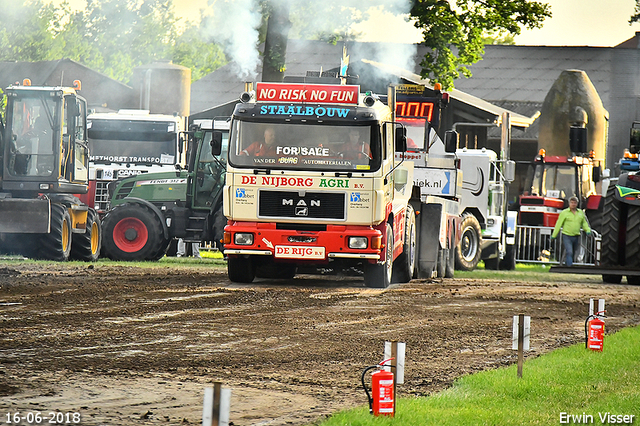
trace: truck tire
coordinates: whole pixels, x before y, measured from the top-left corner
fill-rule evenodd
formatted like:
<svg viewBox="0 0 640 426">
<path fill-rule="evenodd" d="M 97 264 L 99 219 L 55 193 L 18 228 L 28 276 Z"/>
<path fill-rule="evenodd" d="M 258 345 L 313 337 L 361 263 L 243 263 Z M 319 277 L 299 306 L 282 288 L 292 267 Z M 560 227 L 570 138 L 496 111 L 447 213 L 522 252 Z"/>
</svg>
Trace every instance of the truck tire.
<svg viewBox="0 0 640 426">
<path fill-rule="evenodd" d="M 250 283 L 254 281 L 256 269 L 255 263 L 250 256 L 245 256 L 239 255 L 237 256 L 229 256 L 227 263 L 228 269 L 228 277 L 232 282 L 245 283 Z"/>
<path fill-rule="evenodd" d="M 455 258 L 456 269 L 467 271 L 471 271 L 476 268 L 480 260 L 481 252 L 482 237 L 480 225 L 476 217 L 469 213 L 463 215 L 460 228 L 461 232 L 461 237 L 460 241 L 456 247 L 456 260 Z"/>
<path fill-rule="evenodd" d="M 445 271 L 445 278 L 454 278 L 455 262 L 455 248 L 450 248 L 446 250 L 448 254 L 447 257 L 447 261 Z"/>
<path fill-rule="evenodd" d="M 384 263 L 365 263 L 364 270 L 364 279 L 366 287 L 375 288 L 387 288 L 391 283 L 393 268 L 393 232 L 391 227 L 387 222 L 385 230 L 386 237 L 385 250 L 385 259 Z"/>
<path fill-rule="evenodd" d="M 445 249 L 439 249 L 438 252 L 437 262 L 436 269 L 436 274 L 437 278 L 445 278 L 446 270 L 446 265 L 447 261 L 446 259 L 447 255 Z"/>
<path fill-rule="evenodd" d="M 408 205 L 406 210 L 405 221 L 405 238 L 403 246 L 403 251 L 397 258 L 393 266 L 393 271 L 392 282 L 397 283 L 406 283 L 412 280 L 416 262 L 416 222 L 415 213 L 412 206 Z"/>
<path fill-rule="evenodd" d="M 113 209 L 105 216 L 103 224 L 104 233 L 103 250 L 105 256 L 113 260 L 136 261 L 153 259 L 166 243 L 164 239 L 162 225 L 159 220 L 151 210 L 143 205 L 126 203 Z"/>
<path fill-rule="evenodd" d="M 102 227 L 100 219 L 94 209 L 89 209 L 87 214 L 86 231 L 80 234 L 73 234 L 71 251 L 70 256 L 71 259 L 89 262 L 94 262 L 98 260 L 100 254 L 102 242 Z"/>
<path fill-rule="evenodd" d="M 66 207 L 60 204 L 52 203 L 51 208 L 50 232 L 47 234 L 41 234 L 40 245 L 38 252 L 37 257 L 41 259 L 57 261 L 68 261 L 70 256 L 72 241 L 72 227 L 70 215 Z"/>
<path fill-rule="evenodd" d="M 500 261 L 499 266 L 500 270 L 515 270 L 516 265 L 515 252 L 516 252 L 515 248 L 515 244 L 513 245 L 507 245 L 505 253 L 505 257 Z"/>
<path fill-rule="evenodd" d="M 500 260 L 499 257 L 496 257 L 488 259 L 484 259 L 485 270 L 498 270 L 499 268 L 499 264 Z"/>
</svg>

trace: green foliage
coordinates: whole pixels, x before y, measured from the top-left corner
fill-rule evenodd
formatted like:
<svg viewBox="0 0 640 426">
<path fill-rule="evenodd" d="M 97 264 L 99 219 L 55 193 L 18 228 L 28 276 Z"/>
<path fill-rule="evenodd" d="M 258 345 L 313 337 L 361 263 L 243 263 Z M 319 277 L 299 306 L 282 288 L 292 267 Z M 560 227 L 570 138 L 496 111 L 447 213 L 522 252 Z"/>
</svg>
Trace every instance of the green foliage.
<svg viewBox="0 0 640 426">
<path fill-rule="evenodd" d="M 506 33 L 510 35 L 518 35 L 523 27 L 534 28 L 542 26 L 543 19 L 552 15 L 548 5 L 537 1 L 521 0 L 456 0 L 454 6 L 447 0 L 412 0 L 411 16 L 416 20 L 415 26 L 423 31 L 424 44 L 431 49 L 420 63 L 422 76 L 441 83 L 445 89 L 453 88 L 453 81 L 462 75 L 469 78 L 471 74 L 467 67 L 479 60 L 484 52 L 483 36 L 488 33 Z"/>
<path fill-rule="evenodd" d="M 173 0 L 88 0 L 86 9 L 74 13 L 66 2 L 58 7 L 40 0 L 0 0 L 0 22 L 4 23 L 0 28 L 0 61 L 40 61 L 67 58 L 74 60 L 122 82 L 127 83 L 132 75 L 134 68 L 160 60 L 169 60 L 192 69 L 192 78 L 197 79 L 223 65 L 226 61 L 219 46 L 205 41 L 200 35 L 198 26 L 189 25 L 185 30 L 181 29 L 179 19 L 175 17 Z"/>
<path fill-rule="evenodd" d="M 634 424 L 638 421 L 640 401 L 640 390 L 637 386 L 640 378 L 640 327 L 633 327 L 605 337 L 605 349 L 602 353 L 589 351 L 581 344 L 557 350 L 544 356 L 526 361 L 523 368 L 523 378 L 517 379 L 516 366 L 483 372 L 462 378 L 456 381 L 451 388 L 427 398 L 401 398 L 398 402 L 395 418 L 374 418 L 364 408 L 338 413 L 320 426 L 345 425 L 453 425 L 457 426 L 494 425 L 556 425 L 560 423 L 560 413 L 567 413 L 580 416 L 584 413 L 593 416 L 593 424 L 601 424 L 599 414 L 635 415 Z"/>
</svg>

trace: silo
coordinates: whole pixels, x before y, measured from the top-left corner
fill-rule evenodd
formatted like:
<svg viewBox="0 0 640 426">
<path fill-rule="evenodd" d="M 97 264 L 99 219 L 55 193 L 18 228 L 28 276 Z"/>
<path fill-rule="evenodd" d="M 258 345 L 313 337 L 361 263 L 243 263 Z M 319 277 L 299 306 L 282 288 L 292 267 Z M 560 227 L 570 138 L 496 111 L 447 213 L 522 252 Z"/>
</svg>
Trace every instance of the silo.
<svg viewBox="0 0 640 426">
<path fill-rule="evenodd" d="M 169 60 L 135 68 L 132 77 L 131 86 L 135 88 L 139 101 L 139 108 L 148 110 L 152 113 L 163 114 L 176 114 L 187 118 L 190 112 L 191 69 L 173 64 Z"/>
<path fill-rule="evenodd" d="M 574 122 L 581 121 L 584 114 L 580 108 L 586 112 L 587 119 L 588 151 L 594 150 L 596 159 L 604 160 L 606 155 L 606 148 L 608 113 L 605 109 L 595 87 L 585 72 L 580 70 L 564 70 L 552 86 L 544 100 L 539 119 L 539 148 L 545 148 L 547 155 L 560 156 L 570 156 L 569 137 L 570 127 Z"/>
</svg>

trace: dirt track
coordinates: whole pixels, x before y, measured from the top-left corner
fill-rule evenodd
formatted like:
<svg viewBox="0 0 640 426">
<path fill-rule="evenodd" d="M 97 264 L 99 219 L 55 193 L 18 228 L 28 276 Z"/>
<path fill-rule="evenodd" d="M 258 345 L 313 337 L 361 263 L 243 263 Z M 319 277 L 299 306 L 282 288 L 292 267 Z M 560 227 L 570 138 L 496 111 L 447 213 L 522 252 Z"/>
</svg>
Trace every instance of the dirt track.
<svg viewBox="0 0 640 426">
<path fill-rule="evenodd" d="M 15 263 L 0 264 L 0 421 L 5 422 L 6 412 L 80 412 L 83 425 L 201 424 L 203 388 L 215 380 L 232 389 L 231 421 L 236 425 L 298 425 L 311 423 L 336 410 L 366 403 L 359 381 L 362 368 L 382 360 L 383 341 L 396 339 L 408 343 L 405 382 L 398 395 L 426 395 L 443 388 L 462 375 L 515 362 L 511 344 L 511 317 L 522 312 L 532 317 L 532 357 L 561 346 L 581 341 L 589 296 L 607 299 L 607 333 L 640 323 L 640 286 L 602 285 L 597 279 L 571 275 L 555 283 L 447 279 L 434 281 L 417 280 L 382 291 L 365 288 L 361 278 L 320 278 L 305 276 L 288 281 L 257 281 L 251 286 L 230 284 L 223 269 L 196 265 L 143 269 L 124 266 Z"/>
</svg>

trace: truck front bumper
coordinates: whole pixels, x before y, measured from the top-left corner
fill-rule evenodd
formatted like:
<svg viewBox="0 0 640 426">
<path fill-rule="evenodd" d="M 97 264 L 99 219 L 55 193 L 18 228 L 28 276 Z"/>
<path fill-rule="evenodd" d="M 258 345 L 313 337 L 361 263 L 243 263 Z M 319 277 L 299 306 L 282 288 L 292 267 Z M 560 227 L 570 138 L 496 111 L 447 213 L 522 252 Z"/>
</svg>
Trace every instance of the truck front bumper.
<svg viewBox="0 0 640 426">
<path fill-rule="evenodd" d="M 287 262 L 293 261 L 298 262 L 325 263 L 332 259 L 357 259 L 371 261 L 377 261 L 381 258 L 382 244 L 382 232 L 376 228 L 368 226 L 327 225 L 325 229 L 318 231 L 279 229 L 275 223 L 249 222 L 230 222 L 225 228 L 225 255 L 244 255 L 271 256 L 275 259 Z M 366 247 L 354 248 L 352 242 L 357 241 L 361 243 L 366 240 Z M 240 236 L 246 244 L 237 244 L 237 236 Z"/>
</svg>

